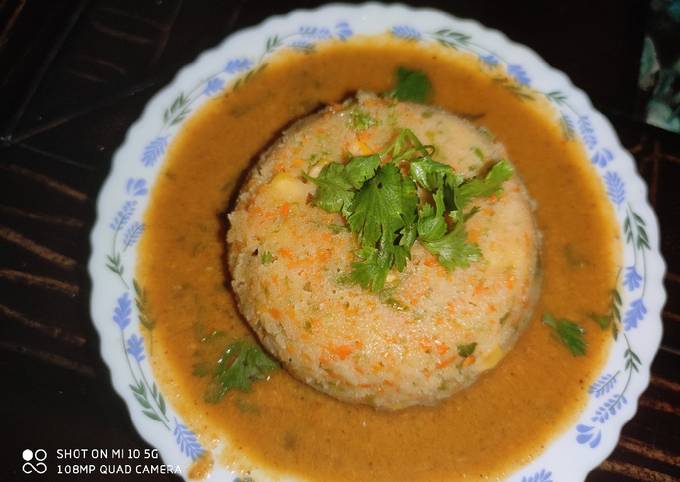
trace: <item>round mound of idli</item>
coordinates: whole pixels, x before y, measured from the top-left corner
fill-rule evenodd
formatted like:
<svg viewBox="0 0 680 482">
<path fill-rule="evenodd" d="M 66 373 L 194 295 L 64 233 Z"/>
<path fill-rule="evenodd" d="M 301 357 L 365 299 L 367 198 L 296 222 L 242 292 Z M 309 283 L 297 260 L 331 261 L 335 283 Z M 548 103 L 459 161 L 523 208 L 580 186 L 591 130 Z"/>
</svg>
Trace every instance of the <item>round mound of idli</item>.
<svg viewBox="0 0 680 482">
<path fill-rule="evenodd" d="M 484 172 L 492 162 L 509 157 L 489 132 L 436 107 L 387 99 L 369 94 L 359 94 L 356 99 L 324 109 L 297 122 L 261 157 L 242 188 L 233 211 L 229 215 L 228 262 L 240 310 L 267 349 L 297 378 L 340 400 L 364 403 L 383 409 L 398 409 L 414 405 L 432 405 L 472 383 L 485 371 L 497 365 L 526 326 L 538 291 L 539 236 L 534 221 L 531 201 L 517 173 L 503 184 L 502 193 L 472 201 L 479 211 L 465 223 L 469 241 L 479 244 L 481 258 L 466 267 L 449 271 L 416 240 L 404 271 L 391 270 L 383 289 L 376 293 L 346 281 L 359 243 L 340 214 L 327 212 L 311 203 L 316 187 L 304 174 L 315 177 L 327 163 L 348 161 L 352 156 L 376 153 L 392 143 L 402 128 L 410 128 L 423 143 L 435 146 L 433 160 L 448 164 L 466 178 Z"/>
</svg>

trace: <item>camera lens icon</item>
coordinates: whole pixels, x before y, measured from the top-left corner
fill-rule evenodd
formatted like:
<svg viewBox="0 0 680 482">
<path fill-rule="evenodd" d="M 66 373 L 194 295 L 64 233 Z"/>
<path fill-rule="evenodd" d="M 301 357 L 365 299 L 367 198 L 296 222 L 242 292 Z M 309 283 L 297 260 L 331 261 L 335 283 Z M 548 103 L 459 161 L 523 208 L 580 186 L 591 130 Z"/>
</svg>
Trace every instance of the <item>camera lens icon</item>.
<svg viewBox="0 0 680 482">
<path fill-rule="evenodd" d="M 22 466 L 22 471 L 26 474 L 36 473 L 39 474 L 44 474 L 47 470 L 47 466 L 44 462 L 47 457 L 47 452 L 43 449 L 36 449 L 35 451 L 30 449 L 24 449 L 21 454 L 21 456 L 24 462 Z"/>
</svg>

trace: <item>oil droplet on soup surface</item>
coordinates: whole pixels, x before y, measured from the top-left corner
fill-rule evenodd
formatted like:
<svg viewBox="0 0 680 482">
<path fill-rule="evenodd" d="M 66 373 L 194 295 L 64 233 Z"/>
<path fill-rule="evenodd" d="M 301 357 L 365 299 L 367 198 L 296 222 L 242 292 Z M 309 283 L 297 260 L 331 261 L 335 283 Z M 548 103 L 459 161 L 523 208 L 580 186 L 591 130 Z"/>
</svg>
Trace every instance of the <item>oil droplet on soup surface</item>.
<svg viewBox="0 0 680 482">
<path fill-rule="evenodd" d="M 155 320 L 153 370 L 177 413 L 206 441 L 226 439 L 240 458 L 268 471 L 315 480 L 465 480 L 502 477 L 534 457 L 573 420 L 586 399 L 587 387 L 607 356 L 611 336 L 586 319 L 589 312 L 606 312 L 618 262 L 618 232 L 604 192 L 579 144 L 564 140 L 550 109 L 538 101 L 521 101 L 493 80 L 478 62 L 468 56 L 397 40 L 358 40 L 320 46 L 314 54 L 281 54 L 237 90 L 208 102 L 188 121 L 172 145 L 153 191 L 146 217 L 147 231 L 142 242 L 138 278 L 148 292 L 149 308 Z M 472 115 L 476 124 L 486 126 L 506 147 L 537 206 L 536 217 L 543 236 L 542 258 L 543 288 L 532 322 L 514 348 L 495 369 L 481 377 L 475 384 L 435 407 L 418 407 L 390 413 L 336 401 L 299 382 L 280 369 L 267 381 L 255 383 L 250 393 L 231 391 L 217 405 L 203 402 L 207 379 L 191 374 L 197 364 L 214 359 L 229 341 L 253 335 L 239 316 L 226 273 L 225 213 L 248 164 L 292 121 L 326 103 L 338 102 L 357 89 L 382 92 L 390 89 L 398 65 L 425 71 L 433 83 L 433 103 L 455 113 Z M 587 329 L 588 356 L 576 358 L 554 340 L 539 318 L 545 310 L 576 320 Z M 201 332 L 223 332 L 223 343 L 202 343 Z"/>
</svg>

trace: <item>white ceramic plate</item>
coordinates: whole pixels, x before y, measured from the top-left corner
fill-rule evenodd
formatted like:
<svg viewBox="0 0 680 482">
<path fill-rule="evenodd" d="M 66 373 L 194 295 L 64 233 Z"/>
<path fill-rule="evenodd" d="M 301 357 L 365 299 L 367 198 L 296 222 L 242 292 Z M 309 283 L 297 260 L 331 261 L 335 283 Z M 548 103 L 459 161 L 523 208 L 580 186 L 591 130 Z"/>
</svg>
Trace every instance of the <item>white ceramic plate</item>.
<svg viewBox="0 0 680 482">
<path fill-rule="evenodd" d="M 656 219 L 646 200 L 646 188 L 635 169 L 631 156 L 622 148 L 610 123 L 593 108 L 585 93 L 574 87 L 564 74 L 550 67 L 529 48 L 511 42 L 503 34 L 434 10 L 372 4 L 357 6 L 331 5 L 312 11 L 299 11 L 269 19 L 258 26 L 234 34 L 181 71 L 173 81 L 150 101 L 139 120 L 131 127 L 124 142 L 113 158 L 112 168 L 99 197 L 96 223 L 91 235 L 92 253 L 89 269 L 93 285 L 91 315 L 101 337 L 101 354 L 110 368 L 113 385 L 127 404 L 136 429 L 151 445 L 158 448 L 166 464 L 179 465 L 185 475 L 190 464 L 206 449 L 166 402 L 151 372 L 140 331 L 141 318 L 136 301 L 144 303 L 133 285 L 138 239 L 144 231 L 143 214 L 169 145 L 187 117 L 232 80 L 251 71 L 272 54 L 283 49 L 312 49 L 315 42 L 331 40 L 341 42 L 356 34 L 389 34 L 423 43 L 436 42 L 476 55 L 485 68 L 505 71 L 514 81 L 509 87 L 547 98 L 554 105 L 555 119 L 574 142 L 582 142 L 607 191 L 621 227 L 625 248 L 618 288 L 619 299 L 612 298 L 620 315 L 621 332 L 598 379 L 589 389 L 589 401 L 575 424 L 555 439 L 538 458 L 512 475 L 508 480 L 527 482 L 580 481 L 609 455 L 617 443 L 622 425 L 634 415 L 638 398 L 648 384 L 650 365 L 660 343 L 662 328 L 660 312 L 665 300 L 662 279 L 665 266 L 659 252 L 659 233 Z M 237 476 L 217 467 L 213 475 L 219 480 L 231 480 Z"/>
</svg>

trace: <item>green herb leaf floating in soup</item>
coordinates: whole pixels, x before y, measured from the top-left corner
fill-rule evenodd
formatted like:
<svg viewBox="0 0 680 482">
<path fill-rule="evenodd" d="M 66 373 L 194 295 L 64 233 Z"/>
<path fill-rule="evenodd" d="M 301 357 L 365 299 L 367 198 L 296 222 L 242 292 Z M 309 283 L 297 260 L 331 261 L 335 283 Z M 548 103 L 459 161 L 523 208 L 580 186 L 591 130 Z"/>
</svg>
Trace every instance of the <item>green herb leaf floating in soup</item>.
<svg viewBox="0 0 680 482">
<path fill-rule="evenodd" d="M 424 72 L 417 70 L 411 70 L 403 67 L 399 67 L 396 72 L 396 87 L 387 94 L 391 97 L 401 101 L 409 101 L 421 103 L 425 103 L 429 99 L 431 91 L 431 82 Z"/>
<path fill-rule="evenodd" d="M 591 320 L 592 320 L 597 323 L 598 326 L 603 330 L 605 330 L 609 328 L 611 321 L 610 315 L 606 314 L 607 315 L 600 315 L 595 313 L 591 313 L 589 316 Z"/>
<path fill-rule="evenodd" d="M 239 340 L 228 345 L 218 360 L 213 370 L 212 377 L 205 395 L 205 401 L 212 403 L 218 402 L 228 390 L 237 389 L 246 392 L 250 390 L 253 382 L 268 378 L 268 373 L 278 368 L 278 364 L 263 351 L 260 347 L 249 341 Z M 207 374 L 206 366 L 195 367 L 194 374 L 201 376 Z"/>
<path fill-rule="evenodd" d="M 586 354 L 587 345 L 584 339 L 585 330 L 580 326 L 574 322 L 567 319 L 558 319 L 546 312 L 543 316 L 543 323 L 550 327 L 555 337 L 564 345 L 565 345 L 574 356 L 582 356 Z"/>
</svg>

